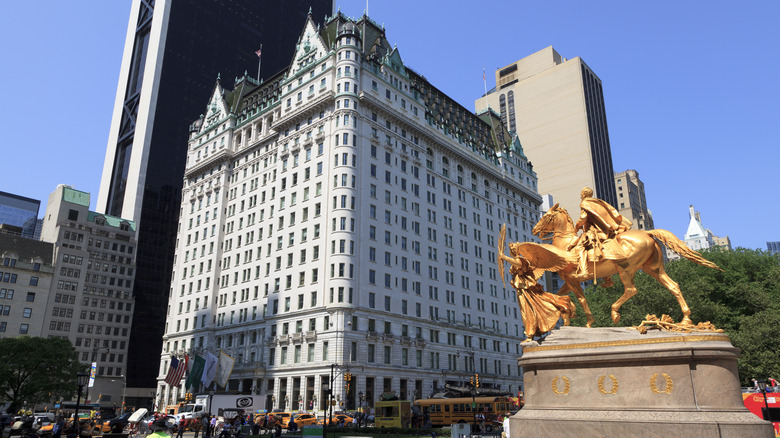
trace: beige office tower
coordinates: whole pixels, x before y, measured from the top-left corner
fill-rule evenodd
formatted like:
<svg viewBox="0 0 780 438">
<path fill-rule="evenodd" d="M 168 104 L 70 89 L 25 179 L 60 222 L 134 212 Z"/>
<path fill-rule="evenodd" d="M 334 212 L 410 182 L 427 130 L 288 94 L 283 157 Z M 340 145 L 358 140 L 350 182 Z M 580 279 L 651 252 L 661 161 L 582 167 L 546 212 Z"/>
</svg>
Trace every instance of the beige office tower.
<svg viewBox="0 0 780 438">
<path fill-rule="evenodd" d="M 502 120 L 509 130 L 517 134 L 526 155 L 532 163 L 538 176 L 539 194 L 549 194 L 574 217 L 579 213 L 579 194 L 584 185 L 593 188 L 595 196 L 615 205 L 616 201 L 612 161 L 601 81 L 581 58 L 564 59 L 552 47 L 548 47 L 496 71 L 496 87 L 474 103 L 477 113 L 488 107 L 499 112 Z"/>
<path fill-rule="evenodd" d="M 124 396 L 125 372 L 127 368 L 129 335 L 135 301 L 132 291 L 137 248 L 135 222 L 89 210 L 90 194 L 60 184 L 49 197 L 43 220 L 41 237 L 44 242 L 50 242 L 54 245 L 52 263 L 54 268 L 46 310 L 47 316 L 39 336 L 66 338 L 72 342 L 80 360 L 84 365 L 96 363 L 95 379 L 85 391 L 84 400 L 91 404 L 100 404 L 102 408 L 120 407 Z"/>
<path fill-rule="evenodd" d="M 645 230 L 654 229 L 652 213 L 648 210 L 645 195 L 643 182 L 639 179 L 638 172 L 634 170 L 626 170 L 626 171 L 615 173 L 615 184 L 617 191 L 617 204 L 614 205 L 623 216 L 631 220 L 633 229 L 638 229 Z"/>
</svg>

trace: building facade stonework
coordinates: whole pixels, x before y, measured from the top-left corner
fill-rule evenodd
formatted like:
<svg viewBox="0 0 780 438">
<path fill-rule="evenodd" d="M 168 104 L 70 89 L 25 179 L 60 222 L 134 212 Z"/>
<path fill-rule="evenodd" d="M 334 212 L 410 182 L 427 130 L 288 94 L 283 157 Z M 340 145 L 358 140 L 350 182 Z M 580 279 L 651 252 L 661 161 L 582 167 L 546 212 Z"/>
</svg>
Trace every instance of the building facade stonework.
<svg viewBox="0 0 780 438">
<path fill-rule="evenodd" d="M 237 360 L 226 389 L 264 396 L 266 408 L 324 410 L 329 386 L 339 406 L 354 410 L 361 392 L 368 406 L 390 391 L 403 399 L 428 397 L 446 384 L 464 385 L 476 371 L 485 385 L 516 393 L 522 381 L 516 360 L 523 331 L 514 292 L 503 287 L 496 265 L 497 232 L 506 222 L 508 240 L 529 241 L 542 199 L 536 189 L 537 179 L 516 138 L 503 129 L 495 112 L 470 113 L 404 64 L 398 51 L 386 39 L 385 30 L 366 17 L 351 20 L 338 13 L 319 28 L 310 16 L 301 35 L 291 67 L 260 84 L 248 77 L 238 78 L 230 91 L 218 80 L 203 116 L 191 126 L 170 301 L 158 378 L 158 406 L 183 400 L 184 384 L 171 386 L 163 382 L 173 356 L 224 352 Z M 348 386 L 340 376 L 348 370 L 354 379 Z M 191 392 L 205 392 L 209 389 L 198 385 Z M 330 382 L 332 366 L 338 378 Z"/>
</svg>

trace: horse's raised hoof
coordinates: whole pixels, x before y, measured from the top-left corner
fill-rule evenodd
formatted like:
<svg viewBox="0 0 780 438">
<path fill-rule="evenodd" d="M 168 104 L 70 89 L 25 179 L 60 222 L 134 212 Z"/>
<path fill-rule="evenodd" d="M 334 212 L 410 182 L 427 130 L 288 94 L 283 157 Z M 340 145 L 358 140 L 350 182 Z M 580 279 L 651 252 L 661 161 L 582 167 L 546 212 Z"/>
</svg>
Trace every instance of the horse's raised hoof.
<svg viewBox="0 0 780 438">
<path fill-rule="evenodd" d="M 618 312 L 613 310 L 612 312 L 611 310 L 611 317 L 613 321 L 614 324 L 618 324 L 621 318 L 621 316 Z"/>
</svg>

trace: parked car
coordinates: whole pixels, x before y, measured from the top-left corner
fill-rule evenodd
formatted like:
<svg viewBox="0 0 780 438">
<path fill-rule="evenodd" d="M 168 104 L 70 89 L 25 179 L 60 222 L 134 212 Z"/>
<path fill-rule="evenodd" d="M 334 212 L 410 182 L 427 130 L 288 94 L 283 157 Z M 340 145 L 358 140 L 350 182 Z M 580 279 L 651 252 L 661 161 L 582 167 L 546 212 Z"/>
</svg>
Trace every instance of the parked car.
<svg viewBox="0 0 780 438">
<path fill-rule="evenodd" d="M 344 414 L 333 415 L 333 424 L 338 425 L 343 418 L 345 427 L 351 426 L 353 418 L 348 415 Z M 329 425 L 329 418 L 326 417 L 318 423 L 320 425 L 326 426 Z"/>
<path fill-rule="evenodd" d="M 296 414 L 292 417 L 298 427 L 312 425 L 318 425 L 318 420 L 313 414 L 307 414 Z M 289 426 L 289 421 L 288 424 Z"/>
</svg>

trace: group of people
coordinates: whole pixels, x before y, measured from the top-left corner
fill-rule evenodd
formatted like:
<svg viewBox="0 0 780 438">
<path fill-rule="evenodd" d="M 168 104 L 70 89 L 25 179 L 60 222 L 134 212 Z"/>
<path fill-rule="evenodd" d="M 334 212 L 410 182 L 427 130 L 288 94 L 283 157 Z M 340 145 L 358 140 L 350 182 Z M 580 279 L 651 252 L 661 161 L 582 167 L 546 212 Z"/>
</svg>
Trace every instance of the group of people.
<svg viewBox="0 0 780 438">
<path fill-rule="evenodd" d="M 777 388 L 778 386 L 778 381 L 775 379 L 770 377 L 766 379 L 766 383 L 767 391 L 768 393 L 771 389 L 769 388 Z M 759 383 L 757 379 L 753 378 L 751 380 L 753 384 L 753 387 L 755 391 L 759 391 Z"/>
<path fill-rule="evenodd" d="M 259 435 L 261 431 L 273 431 L 275 436 L 281 436 L 282 421 L 272 414 L 262 416 L 256 418 L 251 414 L 245 415 L 239 415 L 220 424 L 216 416 L 205 414 L 191 426 L 184 420 L 181 421 L 177 432 L 177 438 L 181 438 L 185 429 L 189 428 L 194 430 L 194 438 L 198 438 L 199 431 L 203 432 L 202 438 L 228 438 L 233 437 L 240 438 L 243 426 L 249 426 L 252 435 Z M 294 420 L 290 420 L 288 428 L 291 432 L 297 430 Z"/>
</svg>

